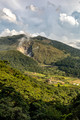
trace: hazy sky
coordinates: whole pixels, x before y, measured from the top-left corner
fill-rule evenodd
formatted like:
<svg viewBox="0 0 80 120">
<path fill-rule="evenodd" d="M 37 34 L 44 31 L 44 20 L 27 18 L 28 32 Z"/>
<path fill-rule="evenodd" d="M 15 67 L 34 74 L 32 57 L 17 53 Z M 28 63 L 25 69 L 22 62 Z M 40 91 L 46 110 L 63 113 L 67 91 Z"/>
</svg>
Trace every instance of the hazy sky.
<svg viewBox="0 0 80 120">
<path fill-rule="evenodd" d="M 18 34 L 27 32 L 34 35 L 39 35 L 45 36 L 49 38 L 64 42 L 75 47 L 80 48 L 80 0 L 0 0 L 0 36 Z"/>
</svg>

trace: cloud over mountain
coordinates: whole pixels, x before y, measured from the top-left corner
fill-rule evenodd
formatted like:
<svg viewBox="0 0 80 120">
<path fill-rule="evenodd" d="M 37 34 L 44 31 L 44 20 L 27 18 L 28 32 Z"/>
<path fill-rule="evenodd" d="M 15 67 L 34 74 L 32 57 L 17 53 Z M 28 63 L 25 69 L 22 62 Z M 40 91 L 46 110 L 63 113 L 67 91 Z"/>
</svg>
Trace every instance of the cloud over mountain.
<svg viewBox="0 0 80 120">
<path fill-rule="evenodd" d="M 25 32 L 23 31 L 18 31 L 14 30 L 14 29 L 10 31 L 8 28 L 4 30 L 0 35 L 0 37 L 5 36 L 9 36 L 21 34 L 25 34 Z"/>
</svg>

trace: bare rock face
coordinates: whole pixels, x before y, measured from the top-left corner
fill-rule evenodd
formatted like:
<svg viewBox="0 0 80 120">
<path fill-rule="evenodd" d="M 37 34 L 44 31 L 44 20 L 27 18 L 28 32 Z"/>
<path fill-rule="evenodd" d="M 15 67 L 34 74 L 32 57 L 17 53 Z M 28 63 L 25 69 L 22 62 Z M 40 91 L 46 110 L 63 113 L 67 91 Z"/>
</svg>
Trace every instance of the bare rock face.
<svg viewBox="0 0 80 120">
<path fill-rule="evenodd" d="M 17 50 L 24 54 L 25 54 L 25 50 L 24 50 L 23 46 L 19 46 L 18 48 L 17 46 Z"/>
<path fill-rule="evenodd" d="M 29 37 L 27 38 L 28 37 L 24 37 L 20 39 L 19 38 L 19 43 L 17 47 L 17 50 L 24 54 L 25 55 L 26 55 L 31 57 L 31 51 L 29 50 L 28 49 L 30 45 L 30 41 Z"/>
</svg>

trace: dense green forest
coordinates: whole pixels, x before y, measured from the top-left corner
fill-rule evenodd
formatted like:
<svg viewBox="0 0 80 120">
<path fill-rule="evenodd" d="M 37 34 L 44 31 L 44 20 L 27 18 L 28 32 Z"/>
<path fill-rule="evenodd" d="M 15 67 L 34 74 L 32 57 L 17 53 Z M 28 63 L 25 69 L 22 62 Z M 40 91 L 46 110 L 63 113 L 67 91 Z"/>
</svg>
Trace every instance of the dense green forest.
<svg viewBox="0 0 80 120">
<path fill-rule="evenodd" d="M 8 62 L 6 61 L 0 61 L 0 119 L 3 120 L 43 120 L 73 120 L 80 119 L 80 97 L 80 91 L 78 86 L 73 86 L 71 85 L 70 87 L 57 85 L 59 86 L 50 85 L 46 83 L 38 81 L 35 79 L 26 75 L 25 75 L 11 67 L 10 67 Z"/>
<path fill-rule="evenodd" d="M 68 57 L 64 59 L 55 63 L 56 67 L 57 65 L 59 69 L 63 71 L 65 71 L 66 75 L 70 76 L 69 75 L 76 77 L 76 76 L 79 77 L 80 77 L 80 58 L 79 58 Z"/>
</svg>

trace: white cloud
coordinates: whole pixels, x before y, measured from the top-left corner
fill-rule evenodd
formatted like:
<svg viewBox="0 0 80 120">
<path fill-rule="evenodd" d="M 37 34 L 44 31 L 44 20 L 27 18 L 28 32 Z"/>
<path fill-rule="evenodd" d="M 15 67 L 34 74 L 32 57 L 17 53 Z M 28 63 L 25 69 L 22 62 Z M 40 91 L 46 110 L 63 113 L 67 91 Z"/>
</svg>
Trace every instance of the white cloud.
<svg viewBox="0 0 80 120">
<path fill-rule="evenodd" d="M 69 16 L 65 13 L 61 13 L 60 16 L 60 18 L 59 18 L 62 23 L 66 23 L 65 22 L 70 24 L 71 25 L 75 26 L 76 24 L 78 27 L 79 24 L 77 20 L 78 19 L 73 18 L 75 17 Z"/>
<path fill-rule="evenodd" d="M 6 29 L 0 33 L 0 37 L 11 36 L 15 35 L 24 34 L 29 37 L 36 37 L 40 35 L 41 36 L 47 37 L 45 33 L 44 32 L 38 33 L 33 33 L 33 34 L 26 32 L 22 31 L 18 31 L 14 30 L 14 29 L 10 31 L 8 28 Z"/>
<path fill-rule="evenodd" d="M 33 5 L 30 5 L 30 8 L 34 13 L 38 8 Z"/>
<path fill-rule="evenodd" d="M 4 16 L 3 14 L 3 19 L 6 19 L 12 22 L 16 22 L 16 15 L 12 13 L 13 12 L 9 9 L 5 8 L 3 10 Z"/>
<path fill-rule="evenodd" d="M 26 9 L 30 9 L 31 11 L 35 12 L 39 10 L 40 9 L 32 4 L 31 5 L 26 7 Z"/>
<path fill-rule="evenodd" d="M 1 12 L 1 18 L 5 20 L 8 20 L 10 22 L 17 23 L 17 19 L 15 14 L 13 14 L 11 10 L 7 8 L 3 8 L 3 10 Z"/>
<path fill-rule="evenodd" d="M 14 29 L 10 31 L 9 29 L 5 29 L 0 35 L 0 37 L 7 36 L 17 35 L 21 34 L 25 34 L 25 32 L 23 31 L 18 31 L 14 30 Z"/>
</svg>

